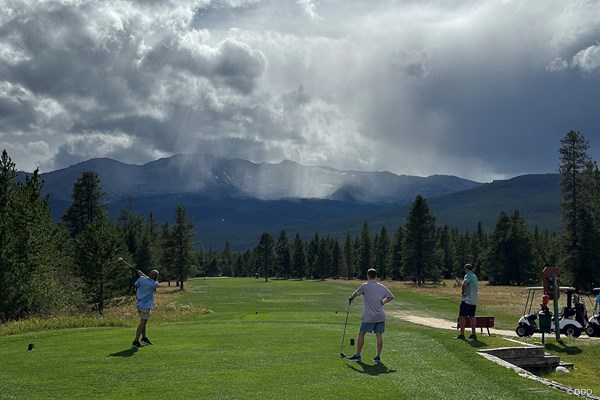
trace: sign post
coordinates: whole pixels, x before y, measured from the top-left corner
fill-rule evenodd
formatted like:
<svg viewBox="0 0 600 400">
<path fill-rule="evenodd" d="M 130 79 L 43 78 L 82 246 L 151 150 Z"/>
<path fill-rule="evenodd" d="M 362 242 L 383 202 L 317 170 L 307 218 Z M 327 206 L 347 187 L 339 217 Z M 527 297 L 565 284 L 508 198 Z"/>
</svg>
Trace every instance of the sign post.
<svg viewBox="0 0 600 400">
<path fill-rule="evenodd" d="M 556 340 L 560 342 L 560 333 L 559 312 L 558 303 L 559 293 L 558 280 L 556 274 L 551 277 L 553 285 L 553 294 L 554 298 L 553 302 L 554 310 L 554 318 L 555 330 Z"/>
</svg>

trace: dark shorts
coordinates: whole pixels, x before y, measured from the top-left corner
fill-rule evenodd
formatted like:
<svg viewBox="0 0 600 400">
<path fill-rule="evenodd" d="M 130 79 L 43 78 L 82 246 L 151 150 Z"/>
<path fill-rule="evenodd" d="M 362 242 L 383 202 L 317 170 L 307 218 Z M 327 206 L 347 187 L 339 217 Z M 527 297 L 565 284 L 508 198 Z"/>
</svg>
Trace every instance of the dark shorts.
<svg viewBox="0 0 600 400">
<path fill-rule="evenodd" d="M 360 332 L 371 333 L 369 332 L 379 333 L 383 333 L 385 329 L 385 321 L 381 321 L 383 322 L 371 323 L 361 322 Z"/>
<path fill-rule="evenodd" d="M 466 317 L 474 317 L 476 312 L 476 305 L 472 305 L 468 304 L 463 301 L 462 301 L 460 305 L 459 316 Z"/>
</svg>

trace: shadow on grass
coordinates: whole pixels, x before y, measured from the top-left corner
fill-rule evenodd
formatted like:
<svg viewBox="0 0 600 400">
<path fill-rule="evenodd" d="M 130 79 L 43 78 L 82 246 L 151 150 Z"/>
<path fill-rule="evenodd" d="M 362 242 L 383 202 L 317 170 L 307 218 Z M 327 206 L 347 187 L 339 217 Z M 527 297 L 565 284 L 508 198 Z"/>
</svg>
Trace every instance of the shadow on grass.
<svg viewBox="0 0 600 400">
<path fill-rule="evenodd" d="M 398 372 L 395 370 L 389 369 L 383 364 L 378 364 L 372 365 L 361 363 L 351 364 L 346 361 L 347 367 L 357 372 L 374 376 L 393 373 Z M 353 366 L 356 365 L 357 367 Z"/>
<path fill-rule="evenodd" d="M 134 355 L 138 350 L 138 348 L 132 347 L 131 348 L 115 353 L 110 354 L 109 356 L 112 357 L 130 357 Z"/>
<path fill-rule="evenodd" d="M 469 340 L 468 342 L 471 347 L 476 348 L 483 348 L 488 347 L 488 344 L 478 339 L 473 339 L 475 340 Z"/>
<path fill-rule="evenodd" d="M 574 346 L 570 346 L 566 344 L 562 341 L 559 341 L 555 343 L 546 343 L 545 345 L 545 349 L 549 351 L 571 355 L 579 354 L 583 352 L 582 351 L 579 347 Z"/>
</svg>

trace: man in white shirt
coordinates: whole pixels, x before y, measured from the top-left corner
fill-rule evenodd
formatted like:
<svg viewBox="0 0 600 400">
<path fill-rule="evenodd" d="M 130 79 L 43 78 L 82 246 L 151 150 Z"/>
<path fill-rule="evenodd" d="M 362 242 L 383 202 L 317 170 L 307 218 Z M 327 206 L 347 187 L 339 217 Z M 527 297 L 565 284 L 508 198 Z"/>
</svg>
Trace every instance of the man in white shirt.
<svg viewBox="0 0 600 400">
<path fill-rule="evenodd" d="M 383 308 L 383 305 L 393 300 L 394 296 L 385 286 L 376 280 L 377 274 L 376 270 L 372 268 L 367 271 L 368 281 L 360 286 L 349 298 L 349 303 L 358 296 L 362 295 L 364 296 L 362 320 L 357 343 L 357 352 L 351 357 L 347 361 L 362 362 L 361 353 L 364 343 L 364 337 L 367 332 L 375 332 L 377 339 L 377 353 L 374 359 L 375 363 L 381 363 L 381 353 L 383 346 L 383 333 L 385 329 L 385 325 L 386 315 Z"/>
</svg>

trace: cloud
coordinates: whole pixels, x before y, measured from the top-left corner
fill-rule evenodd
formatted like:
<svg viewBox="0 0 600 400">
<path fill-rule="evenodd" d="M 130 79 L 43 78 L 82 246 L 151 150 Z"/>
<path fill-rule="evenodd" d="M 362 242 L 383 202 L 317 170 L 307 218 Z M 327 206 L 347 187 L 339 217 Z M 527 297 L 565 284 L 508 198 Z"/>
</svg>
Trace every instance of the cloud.
<svg viewBox="0 0 600 400">
<path fill-rule="evenodd" d="M 452 174 L 483 181 L 525 173 L 557 171 L 559 139 L 571 128 L 583 132 L 595 150 L 600 117 L 595 109 L 600 62 L 600 28 L 596 22 L 600 5 L 593 0 L 532 2 L 463 0 L 456 2 L 394 0 L 376 4 L 369 0 L 170 0 L 97 2 L 89 0 L 42 2 L 31 0 L 0 0 L 0 140 L 21 169 L 31 170 L 37 165 L 54 170 L 91 157 L 111 157 L 127 163 L 142 163 L 179 153 L 205 152 L 229 158 L 244 158 L 257 162 L 278 162 L 285 158 L 306 164 L 318 164 L 344 169 L 388 170 L 400 174 Z"/>
<path fill-rule="evenodd" d="M 596 44 L 578 52 L 573 58 L 572 62 L 572 66 L 580 69 L 585 72 L 596 72 L 600 71 L 600 44 Z"/>
</svg>

